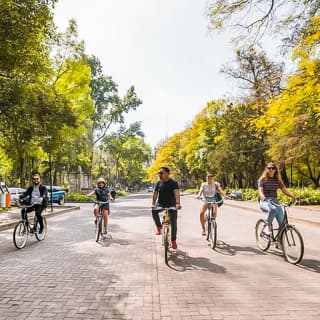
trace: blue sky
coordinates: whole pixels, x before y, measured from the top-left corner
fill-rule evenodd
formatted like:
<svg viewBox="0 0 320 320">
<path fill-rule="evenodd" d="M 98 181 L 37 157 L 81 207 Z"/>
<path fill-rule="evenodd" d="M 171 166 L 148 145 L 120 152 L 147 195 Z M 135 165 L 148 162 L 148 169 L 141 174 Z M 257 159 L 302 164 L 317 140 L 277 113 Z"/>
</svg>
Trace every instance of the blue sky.
<svg viewBox="0 0 320 320">
<path fill-rule="evenodd" d="M 78 24 L 79 38 L 85 41 L 87 53 L 96 55 L 102 63 L 105 75 L 110 75 L 119 85 L 120 92 L 124 92 L 130 85 L 134 85 L 139 97 L 144 101 L 137 111 L 131 112 L 127 117 L 127 122 L 142 121 L 142 127 L 146 135 L 146 142 L 154 146 L 162 139 L 184 129 L 209 100 L 231 96 L 235 91 L 235 85 L 218 72 L 222 65 L 234 58 L 235 49 L 225 34 L 209 33 L 206 16 L 206 0 L 89 0 L 60 0 L 56 6 L 55 13 L 55 22 L 59 30 L 65 29 L 69 20 L 74 17 Z"/>
</svg>

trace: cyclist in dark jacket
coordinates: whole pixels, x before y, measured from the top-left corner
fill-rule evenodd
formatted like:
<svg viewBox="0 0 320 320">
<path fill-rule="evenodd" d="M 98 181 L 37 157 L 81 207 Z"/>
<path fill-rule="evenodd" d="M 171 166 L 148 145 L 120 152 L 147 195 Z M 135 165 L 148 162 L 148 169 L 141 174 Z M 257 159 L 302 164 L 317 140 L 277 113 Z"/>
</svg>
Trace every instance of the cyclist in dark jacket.
<svg viewBox="0 0 320 320">
<path fill-rule="evenodd" d="M 95 195 L 97 201 L 105 202 L 109 200 L 113 200 L 113 199 L 107 187 L 106 188 L 106 183 L 105 179 L 101 178 L 100 177 L 97 181 L 97 187 L 91 192 L 86 195 L 89 197 Z M 109 207 L 109 203 L 107 203 L 101 205 L 103 209 L 104 225 L 104 234 L 107 234 L 108 224 Z M 94 208 L 94 214 L 96 218 L 99 212 L 99 206 L 97 203 Z"/>
<path fill-rule="evenodd" d="M 26 213 L 31 212 L 34 210 L 39 223 L 39 233 L 42 233 L 44 225 L 43 226 L 42 211 L 47 207 L 48 201 L 48 193 L 47 189 L 43 184 L 42 186 L 41 181 L 40 174 L 37 173 L 33 174 L 32 179 L 33 185 L 29 186 L 25 193 L 18 198 L 20 198 L 25 199 L 25 203 L 29 204 L 33 204 L 33 206 L 26 209 Z M 22 210 L 20 215 L 23 215 L 24 210 Z"/>
</svg>

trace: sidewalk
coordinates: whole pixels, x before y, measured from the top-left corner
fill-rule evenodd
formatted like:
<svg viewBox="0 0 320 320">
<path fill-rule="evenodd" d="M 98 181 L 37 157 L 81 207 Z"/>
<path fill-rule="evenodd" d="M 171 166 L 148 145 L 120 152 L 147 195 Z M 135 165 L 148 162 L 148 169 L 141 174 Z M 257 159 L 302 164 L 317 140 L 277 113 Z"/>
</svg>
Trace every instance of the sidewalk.
<svg viewBox="0 0 320 320">
<path fill-rule="evenodd" d="M 6 211 L 0 211 L 0 231 L 1 231 L 13 228 L 15 225 L 20 219 L 20 213 L 21 209 L 16 207 L 13 208 Z M 46 210 L 43 215 L 47 217 L 50 217 L 58 215 L 63 213 L 68 212 L 75 210 L 80 210 L 80 206 L 69 206 L 65 205 L 67 206 L 53 206 L 53 211 L 51 211 L 51 207 L 49 206 Z"/>
<path fill-rule="evenodd" d="M 320 206 L 293 206 L 289 208 L 289 219 L 297 221 L 320 226 Z M 223 204 L 237 208 L 244 209 L 255 212 L 260 212 L 257 201 L 245 201 L 227 200 Z"/>
</svg>

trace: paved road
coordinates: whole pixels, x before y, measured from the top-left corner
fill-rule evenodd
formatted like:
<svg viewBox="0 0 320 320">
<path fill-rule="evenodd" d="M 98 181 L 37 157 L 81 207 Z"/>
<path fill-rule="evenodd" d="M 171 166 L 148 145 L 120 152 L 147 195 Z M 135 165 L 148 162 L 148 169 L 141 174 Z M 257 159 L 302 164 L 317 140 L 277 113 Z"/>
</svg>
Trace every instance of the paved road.
<svg viewBox="0 0 320 320">
<path fill-rule="evenodd" d="M 92 207 L 88 204 L 83 204 L 81 210 L 68 213 L 50 219 L 47 240 L 38 243 L 33 237 L 23 250 L 16 250 L 12 243 L 12 230 L 0 232 L 0 319 L 123 319 L 204 320 L 221 319 L 230 320 L 273 319 L 277 320 L 292 319 L 320 319 L 320 246 L 319 227 L 305 224 L 296 224 L 304 237 L 306 249 L 304 259 L 300 266 L 293 266 L 285 262 L 279 251 L 272 250 L 266 254 L 256 249 L 253 227 L 260 214 L 224 205 L 221 210 L 218 222 L 219 244 L 216 252 L 210 249 L 201 235 L 198 219 L 199 202 L 188 196 L 183 197 L 183 210 L 179 211 L 178 232 L 178 250 L 170 261 L 170 267 L 165 266 L 160 236 L 155 236 L 149 210 L 151 194 L 129 196 L 112 204 L 110 231 L 112 238 L 98 244 L 93 239 L 93 220 L 91 214 Z"/>
</svg>

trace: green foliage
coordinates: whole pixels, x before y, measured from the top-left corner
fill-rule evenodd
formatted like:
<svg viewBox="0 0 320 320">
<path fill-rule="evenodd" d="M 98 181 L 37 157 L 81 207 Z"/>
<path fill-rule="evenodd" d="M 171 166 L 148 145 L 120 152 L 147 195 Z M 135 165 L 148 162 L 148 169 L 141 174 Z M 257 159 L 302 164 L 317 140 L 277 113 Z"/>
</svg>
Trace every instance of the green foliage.
<svg viewBox="0 0 320 320">
<path fill-rule="evenodd" d="M 74 201 L 82 201 L 86 202 L 90 201 L 86 195 L 74 192 L 71 192 L 67 193 L 67 201 L 71 202 Z"/>
<path fill-rule="evenodd" d="M 299 189 L 301 188 L 289 188 L 288 190 L 293 194 L 296 196 L 299 196 L 301 200 L 300 200 L 299 204 L 304 205 L 319 205 L 320 203 L 320 191 L 319 189 L 305 188 Z M 259 193 L 257 189 L 240 189 L 242 193 L 242 198 L 243 200 L 252 201 L 257 201 L 259 196 Z M 289 197 L 285 195 L 279 189 L 278 194 L 278 198 L 281 204 L 282 203 L 288 203 L 292 202 L 292 198 Z M 232 192 L 233 191 L 239 191 L 240 190 L 235 190 L 230 189 L 226 190 L 224 190 L 228 193 Z"/>
</svg>

